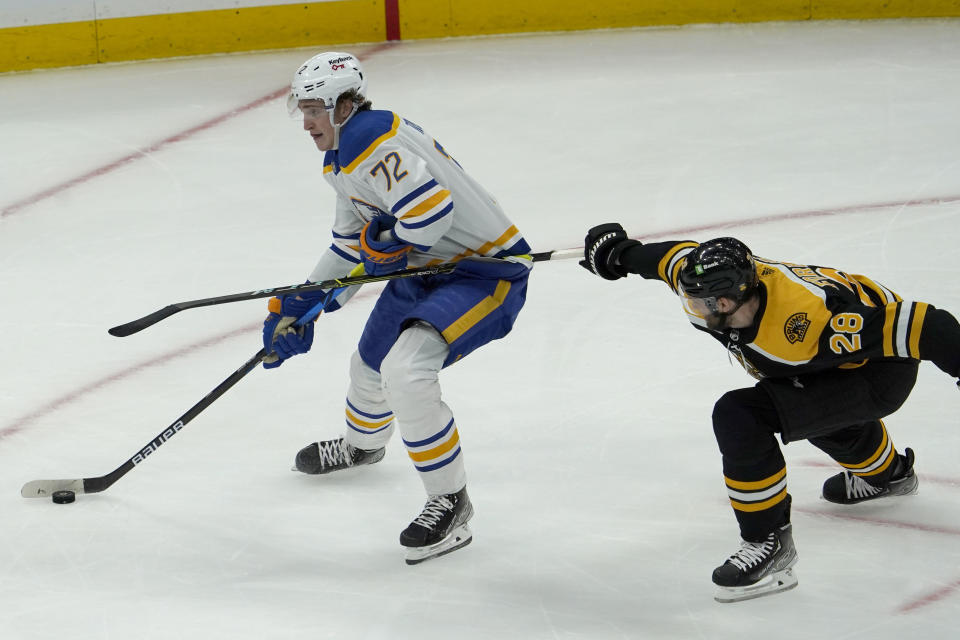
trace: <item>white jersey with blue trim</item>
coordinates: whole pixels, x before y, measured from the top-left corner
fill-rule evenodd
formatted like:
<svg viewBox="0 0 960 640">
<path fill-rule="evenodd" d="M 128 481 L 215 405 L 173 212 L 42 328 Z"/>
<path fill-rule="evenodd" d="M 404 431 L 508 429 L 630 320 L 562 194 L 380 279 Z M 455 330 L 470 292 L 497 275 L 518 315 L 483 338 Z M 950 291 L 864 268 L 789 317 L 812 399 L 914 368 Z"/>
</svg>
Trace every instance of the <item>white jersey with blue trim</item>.
<svg viewBox="0 0 960 640">
<path fill-rule="evenodd" d="M 336 189 L 337 201 L 332 244 L 311 273 L 310 280 L 315 281 L 343 276 L 359 262 L 359 238 L 365 224 L 375 216 L 385 214 L 398 219 L 393 232 L 400 240 L 414 246 L 407 259 L 410 267 L 455 261 L 472 256 L 502 257 L 530 253 L 530 246 L 493 197 L 452 158 L 440 144 L 415 124 L 390 111 L 371 110 L 357 113 L 340 131 L 339 150 L 327 152 L 324 159 L 324 178 Z M 350 296 L 340 295 L 341 304 Z"/>
</svg>

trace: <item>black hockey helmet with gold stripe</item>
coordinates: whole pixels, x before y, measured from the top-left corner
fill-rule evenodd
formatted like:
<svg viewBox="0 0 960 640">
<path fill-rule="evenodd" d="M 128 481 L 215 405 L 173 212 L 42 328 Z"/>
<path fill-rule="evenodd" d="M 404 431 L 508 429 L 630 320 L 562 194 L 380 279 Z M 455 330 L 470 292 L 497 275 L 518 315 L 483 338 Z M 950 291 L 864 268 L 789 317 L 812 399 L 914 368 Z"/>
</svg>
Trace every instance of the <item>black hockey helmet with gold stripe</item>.
<svg viewBox="0 0 960 640">
<path fill-rule="evenodd" d="M 686 256 L 679 275 L 679 283 L 684 294 L 691 298 L 714 299 L 726 296 L 740 304 L 757 288 L 758 279 L 755 261 L 749 248 L 740 240 L 730 237 L 721 237 L 701 243 Z"/>
</svg>

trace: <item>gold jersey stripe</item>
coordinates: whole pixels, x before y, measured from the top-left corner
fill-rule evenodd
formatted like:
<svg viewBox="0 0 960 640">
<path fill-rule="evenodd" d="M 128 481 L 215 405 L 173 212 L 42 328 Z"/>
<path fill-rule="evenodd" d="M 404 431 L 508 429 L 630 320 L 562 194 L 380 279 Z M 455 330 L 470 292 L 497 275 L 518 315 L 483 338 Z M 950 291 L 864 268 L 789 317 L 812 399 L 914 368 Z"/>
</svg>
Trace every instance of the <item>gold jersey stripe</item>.
<svg viewBox="0 0 960 640">
<path fill-rule="evenodd" d="M 438 264 L 447 263 L 454 263 L 471 256 L 477 253 L 468 249 L 462 253 L 447 260 L 441 259 L 440 258 L 432 259 L 423 266 L 433 266 Z"/>
<path fill-rule="evenodd" d="M 843 273 L 836 269 L 824 267 L 820 267 L 814 271 L 820 276 L 827 278 L 835 283 L 844 287 L 853 292 L 855 292 L 856 282 L 851 282 Z M 871 307 L 876 305 L 870 304 Z"/>
<path fill-rule="evenodd" d="M 498 238 L 494 241 L 486 243 L 476 250 L 467 249 L 458 255 L 446 260 L 442 259 L 433 259 L 427 262 L 424 266 L 431 266 L 447 262 L 457 262 L 465 258 L 475 255 L 485 255 L 492 249 L 499 246 L 501 247 L 520 232 L 515 226 L 511 226 Z M 524 256 L 514 256 L 518 258 Z"/>
<path fill-rule="evenodd" d="M 737 481 L 724 476 L 725 482 L 728 487 L 739 490 L 758 490 L 770 487 L 778 482 L 785 477 L 787 471 L 785 466 L 777 473 L 765 479 L 757 481 Z"/>
<path fill-rule="evenodd" d="M 741 503 L 732 499 L 731 500 L 732 507 L 736 510 L 744 512 L 756 512 L 770 508 L 783 501 L 787 494 L 787 490 L 785 487 L 781 492 L 769 499 L 761 502 L 753 503 Z"/>
<path fill-rule="evenodd" d="M 679 273 L 684 263 L 684 260 L 677 260 L 674 264 L 669 275 L 670 279 L 668 283 L 672 288 L 679 292 Z"/>
<path fill-rule="evenodd" d="M 920 360 L 919 343 L 922 331 L 922 327 L 929 304 L 920 302 L 915 304 L 914 311 L 914 318 L 911 324 L 910 330 L 909 349 L 909 353 L 912 358 Z"/>
<path fill-rule="evenodd" d="M 887 448 L 889 439 L 888 434 L 882 421 L 880 421 L 881 427 L 883 430 L 883 436 L 880 444 L 877 450 L 864 462 L 853 464 L 839 463 L 844 467 L 853 471 L 865 468 L 875 463 Z"/>
<path fill-rule="evenodd" d="M 891 357 L 895 356 L 893 337 L 894 326 L 897 315 L 898 303 L 891 303 L 886 305 L 885 310 L 885 318 L 883 328 L 883 351 L 884 357 Z"/>
<path fill-rule="evenodd" d="M 852 369 L 861 367 L 869 362 L 869 359 L 865 359 L 858 362 L 851 362 L 839 364 L 838 367 L 840 369 Z"/>
<path fill-rule="evenodd" d="M 493 241 L 484 244 L 476 250 L 468 249 L 456 256 L 446 261 L 446 262 L 456 262 L 464 258 L 474 255 L 485 255 L 492 249 L 499 246 L 502 247 L 520 231 L 512 224 L 500 237 Z M 445 262 L 443 259 L 434 259 L 427 262 L 425 266 L 431 266 Z"/>
<path fill-rule="evenodd" d="M 498 246 L 502 247 L 519 232 L 515 225 L 511 225 L 503 234 L 494 241 L 486 243 L 479 248 L 475 253 L 482 254 L 486 254 L 493 248 Z"/>
<path fill-rule="evenodd" d="M 345 412 L 347 419 L 353 424 L 360 427 L 371 430 L 375 430 L 385 425 L 393 420 L 393 416 L 392 414 L 384 420 L 373 422 L 363 420 L 354 415 L 348 408 Z"/>
<path fill-rule="evenodd" d="M 680 251 L 686 248 L 695 248 L 698 244 L 694 242 L 683 242 L 676 245 L 669 250 L 667 252 L 658 264 L 658 274 L 660 278 L 672 286 L 675 286 L 674 276 L 677 268 L 673 268 L 673 273 L 667 275 L 666 270 L 674 256 Z M 680 261 L 675 266 L 679 265 Z"/>
<path fill-rule="evenodd" d="M 458 432 L 455 428 L 453 433 L 449 440 L 438 446 L 428 450 L 417 452 L 409 451 L 407 455 L 415 462 L 424 462 L 438 458 L 449 451 L 454 448 L 459 441 L 459 436 Z"/>
<path fill-rule="evenodd" d="M 863 284 L 852 278 L 852 282 L 856 289 L 856 292 L 860 300 L 865 306 L 876 307 L 877 305 L 871 297 L 870 297 Z"/>
<path fill-rule="evenodd" d="M 450 196 L 450 191 L 443 189 L 419 204 L 408 212 L 402 215 L 400 219 L 403 220 L 420 216 L 435 208 L 439 203 Z"/>
<path fill-rule="evenodd" d="M 864 472 L 852 472 L 856 475 L 861 477 L 877 475 L 885 471 L 892 463 L 896 458 L 896 452 L 895 448 L 891 448 L 889 454 L 882 465 L 872 471 Z"/>
<path fill-rule="evenodd" d="M 342 168 L 343 172 L 349 174 L 354 170 L 382 144 L 382 143 L 396 134 L 400 124 L 400 119 L 398 115 L 394 113 L 394 120 L 391 129 L 380 136 L 376 139 L 348 165 Z"/>
<path fill-rule="evenodd" d="M 884 287 L 867 277 L 862 275 L 855 275 L 852 277 L 872 291 L 882 300 L 886 303 L 898 302 L 902 300 L 900 296 L 891 290 Z"/>
<path fill-rule="evenodd" d="M 452 343 L 501 305 L 509 292 L 511 285 L 510 281 L 500 280 L 492 296 L 488 296 L 442 331 L 442 335 L 448 344 Z"/>
</svg>

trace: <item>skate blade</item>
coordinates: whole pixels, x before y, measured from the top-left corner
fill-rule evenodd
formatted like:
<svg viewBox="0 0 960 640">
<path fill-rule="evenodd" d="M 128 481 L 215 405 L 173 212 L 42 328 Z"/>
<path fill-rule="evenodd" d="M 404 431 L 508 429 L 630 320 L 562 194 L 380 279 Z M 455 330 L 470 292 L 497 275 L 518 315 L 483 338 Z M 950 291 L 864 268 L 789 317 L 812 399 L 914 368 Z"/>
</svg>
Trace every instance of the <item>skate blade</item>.
<svg viewBox="0 0 960 640">
<path fill-rule="evenodd" d="M 429 546 L 408 548 L 407 555 L 405 560 L 407 565 L 415 565 L 430 559 L 450 553 L 467 545 L 472 541 L 472 533 L 468 526 L 465 524 L 456 528 L 444 539 L 439 542 Z"/>
<path fill-rule="evenodd" d="M 743 587 L 718 587 L 714 599 L 721 603 L 733 603 L 774 594 L 789 590 L 797 586 L 798 582 L 792 567 L 770 574 L 755 584 Z"/>
</svg>

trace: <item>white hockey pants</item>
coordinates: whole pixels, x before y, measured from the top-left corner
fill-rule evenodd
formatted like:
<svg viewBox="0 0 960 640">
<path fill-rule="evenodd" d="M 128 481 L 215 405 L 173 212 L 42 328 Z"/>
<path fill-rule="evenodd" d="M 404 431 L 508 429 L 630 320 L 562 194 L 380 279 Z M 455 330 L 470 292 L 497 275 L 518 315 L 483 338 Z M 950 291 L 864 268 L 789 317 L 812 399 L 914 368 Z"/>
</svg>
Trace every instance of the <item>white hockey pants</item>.
<svg viewBox="0 0 960 640">
<path fill-rule="evenodd" d="M 385 447 L 397 423 L 408 454 L 418 471 L 428 496 L 453 493 L 466 486 L 466 476 L 458 435 L 452 412 L 442 400 L 438 375 L 449 350 L 447 344 L 435 329 L 426 323 L 418 322 L 403 331 L 384 359 L 379 374 L 363 362 L 358 351 L 352 356 L 350 371 L 351 380 L 346 401 L 346 442 L 355 447 L 367 450 Z"/>
</svg>

